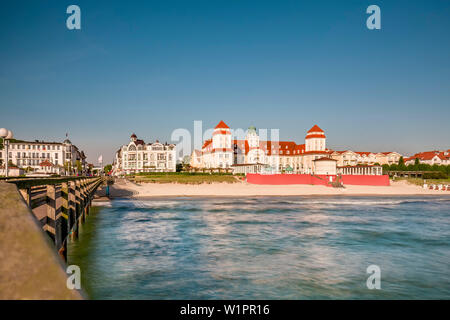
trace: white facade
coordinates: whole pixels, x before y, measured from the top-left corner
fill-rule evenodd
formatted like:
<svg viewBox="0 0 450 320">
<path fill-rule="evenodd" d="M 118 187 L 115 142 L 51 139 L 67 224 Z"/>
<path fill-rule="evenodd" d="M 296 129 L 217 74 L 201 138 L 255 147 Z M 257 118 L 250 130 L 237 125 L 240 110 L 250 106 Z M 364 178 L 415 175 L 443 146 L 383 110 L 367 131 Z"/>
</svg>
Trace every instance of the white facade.
<svg viewBox="0 0 450 320">
<path fill-rule="evenodd" d="M 314 173 L 314 164 L 313 160 L 327 156 L 332 152 L 326 148 L 326 138 L 324 132 L 317 125 L 309 130 L 305 138 L 305 144 L 297 144 L 291 141 L 261 141 L 256 131 L 256 127 L 250 127 L 247 132 L 245 140 L 238 140 L 232 139 L 230 129 L 222 120 L 214 130 L 212 139 L 205 141 L 201 150 L 194 150 L 191 156 L 191 166 L 195 168 L 228 168 L 233 166 L 235 173 L 242 169 L 240 165 L 261 164 L 261 168 L 264 168 L 264 172 L 278 173 L 282 172 L 305 173 Z"/>
<path fill-rule="evenodd" d="M 9 160 L 16 166 L 20 168 L 25 169 L 29 172 L 40 174 L 82 174 L 86 169 L 86 157 L 83 151 L 81 151 L 67 139 L 62 143 L 55 142 L 33 141 L 35 142 L 15 140 L 10 141 L 8 150 L 9 154 Z M 4 148 L 0 150 L 0 164 L 4 164 L 6 160 L 6 151 Z M 81 172 L 77 172 L 77 160 L 82 166 Z"/>
<path fill-rule="evenodd" d="M 176 172 L 176 152 L 175 145 L 171 144 L 163 144 L 158 141 L 154 143 L 147 144 L 142 140 L 138 139 L 136 135 L 133 133 L 128 144 L 123 146 L 116 152 L 113 168 L 113 174 L 118 175 L 145 172 Z"/>
<path fill-rule="evenodd" d="M 372 165 L 377 164 L 381 165 L 386 164 L 390 165 L 393 164 L 397 164 L 399 160 L 402 155 L 396 152 L 382 152 L 378 153 L 366 152 L 356 152 L 349 150 L 344 151 L 333 151 L 331 154 L 331 158 L 337 160 L 337 165 L 341 166 Z"/>
<path fill-rule="evenodd" d="M 314 160 L 315 170 L 314 169 L 314 174 L 319 175 L 336 175 L 337 171 L 336 160 L 329 158 L 326 157 Z"/>
<path fill-rule="evenodd" d="M 415 162 L 417 158 L 419 161 L 419 163 L 433 165 L 450 165 L 450 149 L 446 150 L 444 150 L 438 151 L 440 150 L 422 152 L 420 153 L 416 153 L 415 155 L 405 159 L 405 164 L 407 165 L 416 163 Z"/>
</svg>

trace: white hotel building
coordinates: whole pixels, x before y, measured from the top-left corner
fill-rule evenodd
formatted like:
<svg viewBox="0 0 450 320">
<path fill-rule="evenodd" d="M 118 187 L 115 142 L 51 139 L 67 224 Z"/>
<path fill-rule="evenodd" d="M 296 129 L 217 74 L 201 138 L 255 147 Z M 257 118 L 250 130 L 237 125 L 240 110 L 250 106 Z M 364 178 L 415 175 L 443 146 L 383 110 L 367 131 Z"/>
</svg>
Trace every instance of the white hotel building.
<svg viewBox="0 0 450 320">
<path fill-rule="evenodd" d="M 176 149 L 174 144 L 163 144 L 156 140 L 156 142 L 147 144 L 142 140 L 138 139 L 136 135 L 132 133 L 129 144 L 123 146 L 116 152 L 113 167 L 113 175 L 119 175 L 144 172 L 176 172 Z"/>
<path fill-rule="evenodd" d="M 230 128 L 221 120 L 213 131 L 212 138 L 204 142 L 201 150 L 193 150 L 191 157 L 190 167 L 200 169 L 233 168 L 233 173 L 245 173 L 259 171 L 270 173 L 279 173 L 284 172 L 310 174 L 334 174 L 341 171 L 340 167 L 349 166 L 371 166 L 398 161 L 401 155 L 394 152 L 377 153 L 345 151 L 334 151 L 326 147 L 326 137 L 324 131 L 315 124 L 307 133 L 304 144 L 298 144 L 293 141 L 261 141 L 254 127 L 250 127 L 244 140 L 233 139 Z"/>
<path fill-rule="evenodd" d="M 15 166 L 22 169 L 28 169 L 29 173 L 40 174 L 82 174 L 82 172 L 77 172 L 77 160 L 82 165 L 82 171 L 86 171 L 86 157 L 83 151 L 81 151 L 67 139 L 62 143 L 57 142 L 31 141 L 11 140 L 8 148 L 9 160 Z M 0 148 L 0 170 L 4 170 L 4 165 L 6 161 L 6 150 Z"/>
<path fill-rule="evenodd" d="M 264 141 L 260 140 L 255 127 L 250 127 L 247 132 L 245 139 L 241 140 L 232 139 L 231 129 L 221 120 L 220 123 L 216 126 L 212 135 L 212 139 L 206 140 L 201 150 L 194 150 L 191 157 L 191 166 L 195 168 L 229 168 L 233 167 L 234 172 L 239 172 L 239 166 L 246 166 L 250 164 L 262 164 L 264 167 L 272 172 L 281 172 L 286 170 L 297 173 L 313 173 L 314 169 L 314 160 L 329 156 L 331 152 L 326 146 L 326 137 L 323 130 L 316 125 L 309 130 L 305 138 L 305 144 L 297 144 L 292 141 Z"/>
</svg>

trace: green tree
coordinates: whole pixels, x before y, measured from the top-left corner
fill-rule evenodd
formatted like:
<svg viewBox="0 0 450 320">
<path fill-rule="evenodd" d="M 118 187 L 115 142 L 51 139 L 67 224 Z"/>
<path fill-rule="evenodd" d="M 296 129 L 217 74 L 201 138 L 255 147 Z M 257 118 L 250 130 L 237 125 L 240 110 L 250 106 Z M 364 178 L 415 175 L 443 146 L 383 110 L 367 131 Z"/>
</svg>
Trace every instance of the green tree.
<svg viewBox="0 0 450 320">
<path fill-rule="evenodd" d="M 398 164 L 398 170 L 405 171 L 407 168 L 405 164 L 403 156 L 402 155 L 399 159 Z"/>
<path fill-rule="evenodd" d="M 72 166 L 70 161 L 66 161 L 64 164 L 64 169 L 67 174 L 71 175 L 72 173 Z"/>
<path fill-rule="evenodd" d="M 77 173 L 82 173 L 83 169 L 82 171 L 82 165 L 80 160 L 76 160 L 76 165 Z"/>
<path fill-rule="evenodd" d="M 391 164 L 389 168 L 390 168 L 391 171 L 398 171 L 399 170 L 399 166 L 396 164 Z"/>
<path fill-rule="evenodd" d="M 107 174 L 112 170 L 112 165 L 110 164 L 106 164 L 108 165 L 104 166 L 104 173 Z"/>
</svg>

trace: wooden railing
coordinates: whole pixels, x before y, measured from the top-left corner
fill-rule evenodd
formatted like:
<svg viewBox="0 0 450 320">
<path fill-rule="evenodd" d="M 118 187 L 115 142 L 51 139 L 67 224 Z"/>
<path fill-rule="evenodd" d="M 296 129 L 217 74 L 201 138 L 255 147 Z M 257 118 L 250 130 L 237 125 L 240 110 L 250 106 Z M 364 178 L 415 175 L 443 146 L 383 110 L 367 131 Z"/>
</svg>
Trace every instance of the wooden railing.
<svg viewBox="0 0 450 320">
<path fill-rule="evenodd" d="M 57 250 L 61 257 L 66 261 L 67 255 L 67 240 L 70 235 L 74 238 L 78 238 L 79 222 L 83 223 L 89 214 L 89 210 L 94 194 L 96 190 L 103 180 L 99 177 L 90 178 L 86 177 L 68 177 L 70 178 L 22 179 L 7 179 L 6 182 L 16 184 L 25 201 L 35 216 L 39 221 L 43 229 L 50 237 L 54 243 Z"/>
</svg>

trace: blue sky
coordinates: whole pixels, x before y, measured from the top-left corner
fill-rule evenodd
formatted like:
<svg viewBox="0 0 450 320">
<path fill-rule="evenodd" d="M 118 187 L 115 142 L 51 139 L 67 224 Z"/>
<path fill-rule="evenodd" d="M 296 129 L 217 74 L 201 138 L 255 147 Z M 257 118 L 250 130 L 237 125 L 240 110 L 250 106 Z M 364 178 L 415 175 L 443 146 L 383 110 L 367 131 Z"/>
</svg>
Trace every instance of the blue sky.
<svg viewBox="0 0 450 320">
<path fill-rule="evenodd" d="M 2 1 L 0 13 L 0 126 L 12 129 L 18 139 L 63 140 L 67 131 L 71 140 L 88 154 L 88 160 L 93 162 L 101 154 L 109 161 L 120 145 L 126 143 L 133 132 L 146 141 L 169 141 L 172 130 L 179 127 L 193 130 L 193 120 L 203 120 L 203 128 L 212 127 L 222 119 L 232 127 L 280 128 L 280 139 L 302 143 L 307 130 L 317 123 L 327 134 L 327 146 L 336 150 L 349 149 L 360 151 L 397 151 L 408 154 L 424 150 L 450 148 L 450 1 L 248 1 L 244 0 L 174 1 Z M 80 5 L 82 15 L 82 29 L 74 32 L 66 28 L 66 7 L 72 4 Z M 381 30 L 367 30 L 365 8 L 376 3 L 381 9 Z"/>
</svg>

